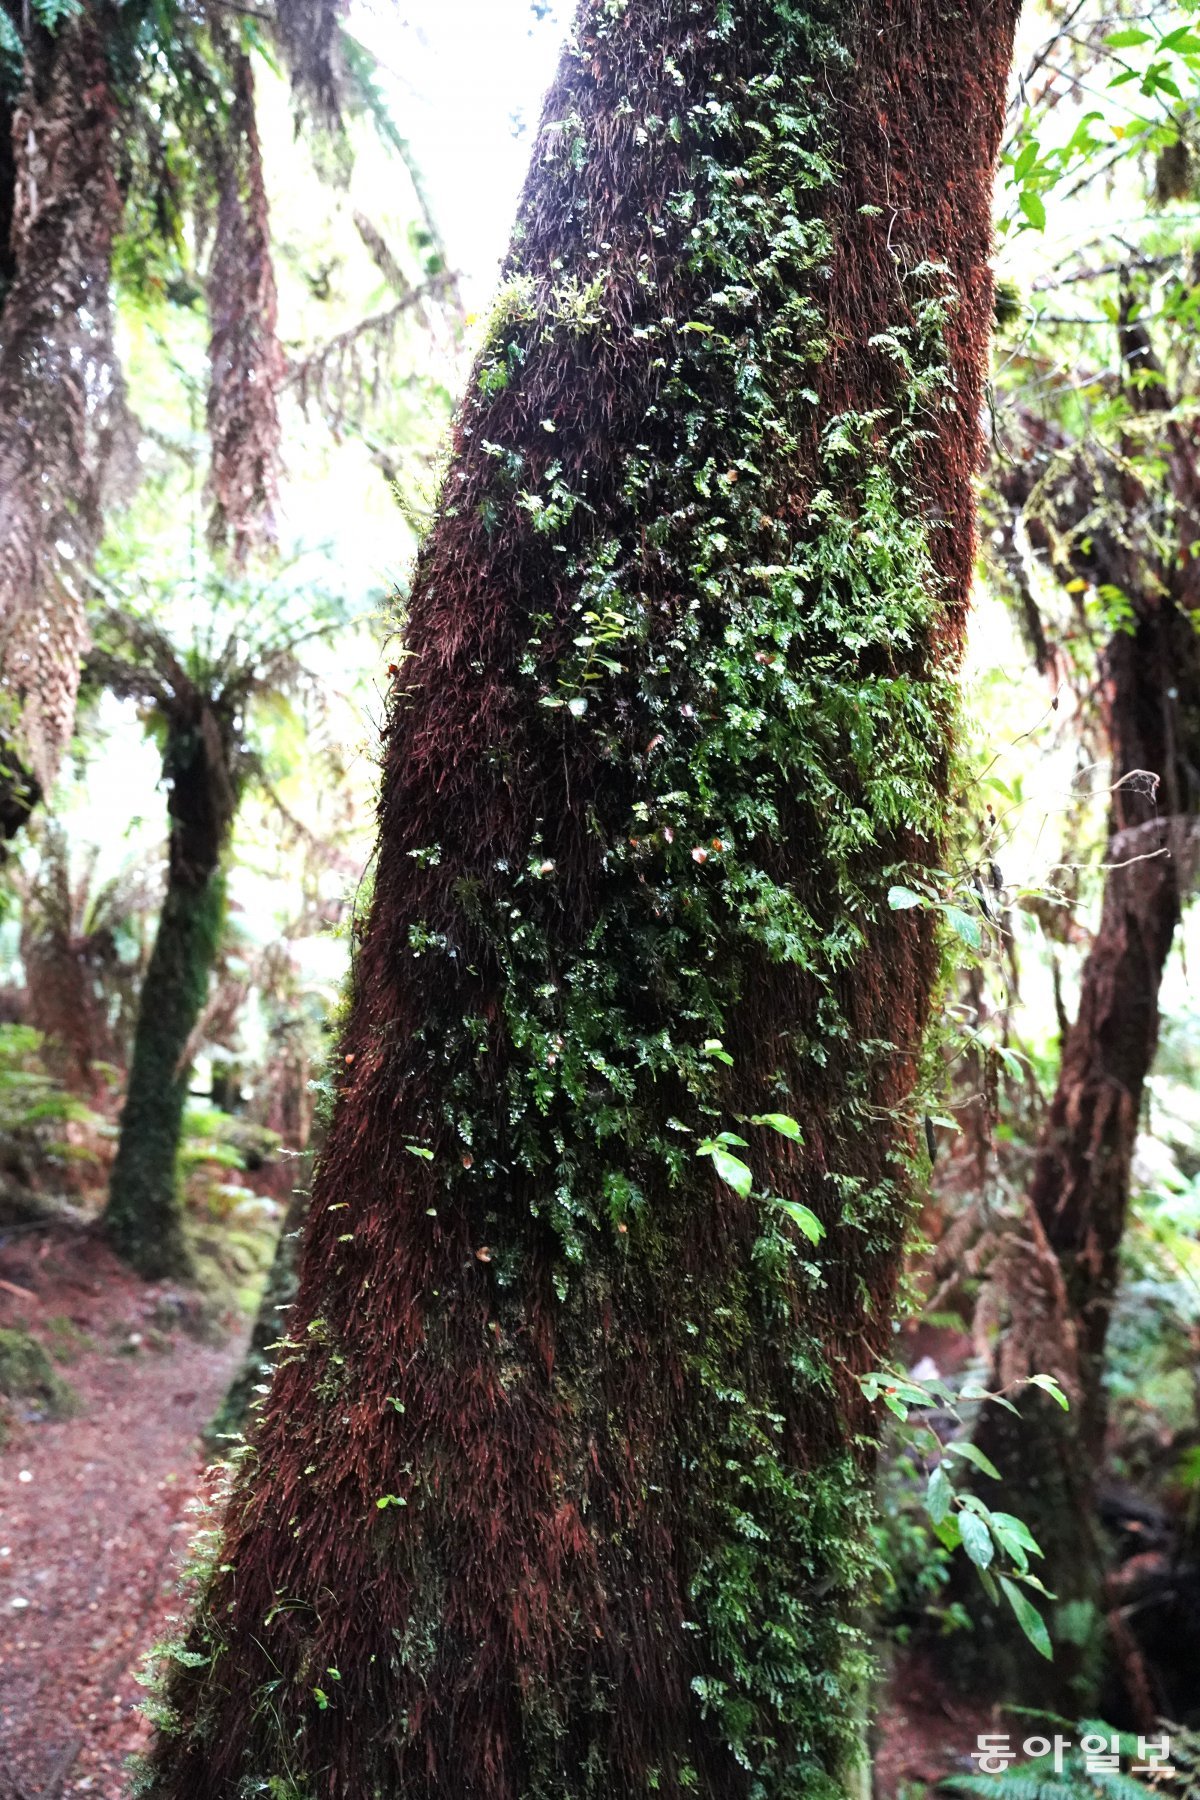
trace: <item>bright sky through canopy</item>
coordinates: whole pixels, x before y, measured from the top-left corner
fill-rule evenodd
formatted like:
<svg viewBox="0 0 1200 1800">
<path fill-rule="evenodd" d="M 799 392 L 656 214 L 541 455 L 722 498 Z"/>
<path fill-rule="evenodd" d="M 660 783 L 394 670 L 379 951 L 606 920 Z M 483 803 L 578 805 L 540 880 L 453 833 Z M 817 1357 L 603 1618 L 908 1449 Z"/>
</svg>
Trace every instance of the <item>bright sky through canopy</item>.
<svg viewBox="0 0 1200 1800">
<path fill-rule="evenodd" d="M 377 0 L 354 15 L 353 26 L 384 64 L 395 116 L 414 150 L 452 258 L 464 276 L 470 306 L 486 306 L 511 227 L 517 198 L 526 173 L 545 91 L 552 77 L 569 7 L 535 8 L 529 0 Z"/>
</svg>

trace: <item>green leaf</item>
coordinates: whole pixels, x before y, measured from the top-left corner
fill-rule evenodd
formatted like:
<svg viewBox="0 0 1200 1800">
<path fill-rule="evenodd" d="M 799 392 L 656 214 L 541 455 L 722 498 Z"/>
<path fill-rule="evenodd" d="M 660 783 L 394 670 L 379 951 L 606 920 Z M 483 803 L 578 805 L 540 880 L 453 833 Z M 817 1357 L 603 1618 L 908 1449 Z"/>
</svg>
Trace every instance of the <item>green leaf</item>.
<svg viewBox="0 0 1200 1800">
<path fill-rule="evenodd" d="M 889 907 L 893 910 L 906 910 L 926 904 L 923 896 L 902 885 L 894 885 L 889 888 L 887 899 Z"/>
<path fill-rule="evenodd" d="M 959 1524 L 959 1515 L 952 1513 L 934 1527 L 935 1534 L 944 1547 L 951 1552 L 960 1547 L 962 1540 Z"/>
<path fill-rule="evenodd" d="M 825 1228 L 815 1214 L 807 1207 L 796 1201 L 781 1199 L 777 1203 L 792 1221 L 815 1246 L 825 1235 Z"/>
<path fill-rule="evenodd" d="M 753 1183 L 752 1171 L 747 1164 L 719 1145 L 715 1145 L 709 1153 L 718 1176 L 734 1189 L 740 1196 L 745 1197 L 750 1194 Z"/>
<path fill-rule="evenodd" d="M 1035 139 L 1027 142 L 1013 165 L 1012 178 L 1014 182 L 1020 183 L 1027 177 L 1037 160 L 1039 152 L 1039 142 Z"/>
<path fill-rule="evenodd" d="M 1047 1374 L 1040 1373 L 1029 1377 L 1029 1385 L 1035 1386 L 1048 1393 L 1058 1404 L 1064 1410 L 1070 1410 L 1070 1401 L 1055 1379 Z"/>
<path fill-rule="evenodd" d="M 992 1479 L 999 1480 L 1000 1474 L 990 1459 L 969 1440 L 953 1441 L 946 1445 L 946 1451 L 964 1458 Z"/>
<path fill-rule="evenodd" d="M 1000 1585 L 1009 1601 L 1022 1631 L 1035 1649 L 1048 1660 L 1053 1660 L 1053 1651 L 1047 1628 L 1039 1612 L 1015 1583 L 1002 1575 L 999 1578 Z"/>
<path fill-rule="evenodd" d="M 949 1513 L 954 1495 L 953 1487 L 946 1474 L 943 1466 L 940 1462 L 930 1474 L 926 1494 L 926 1509 L 934 1526 L 940 1525 Z"/>
<path fill-rule="evenodd" d="M 407 1505 L 407 1501 L 403 1498 L 392 1494 L 386 1494 L 377 1498 L 375 1502 L 377 1509 L 384 1509 L 391 1506 L 403 1507 Z"/>
<path fill-rule="evenodd" d="M 978 920 L 960 908 L 952 905 L 946 905 L 943 909 L 948 922 L 963 943 L 973 950 L 980 950 L 982 943 L 982 930 Z"/>
<path fill-rule="evenodd" d="M 768 1127 L 793 1141 L 802 1142 L 802 1134 L 798 1123 L 788 1115 L 780 1113 L 769 1113 L 753 1116 L 750 1122 L 755 1125 Z"/>
<path fill-rule="evenodd" d="M 1019 196 L 1019 207 L 1031 226 L 1038 231 L 1044 231 L 1047 219 L 1045 203 L 1038 194 L 1027 188 L 1022 190 Z"/>
<path fill-rule="evenodd" d="M 1014 1415 L 1019 1416 L 1017 1407 L 1003 1395 L 986 1389 L 975 1383 L 969 1383 L 964 1385 L 960 1391 L 960 1399 L 968 1401 L 988 1401 L 992 1404 L 1000 1406 Z"/>
<path fill-rule="evenodd" d="M 1105 35 L 1103 42 L 1110 48 L 1122 48 L 1135 47 L 1150 41 L 1152 34 L 1134 27 L 1121 29 Z"/>
<path fill-rule="evenodd" d="M 1026 1523 L 1014 1515 L 998 1511 L 991 1514 L 991 1524 L 995 1535 L 1006 1539 L 1011 1538 L 1032 1554 L 1043 1555 L 1040 1547 Z"/>
<path fill-rule="evenodd" d="M 994 1559 L 995 1547 L 990 1531 L 984 1521 L 971 1511 L 961 1511 L 958 1515 L 958 1523 L 961 1534 L 963 1547 L 972 1563 L 980 1570 L 986 1570 Z"/>
<path fill-rule="evenodd" d="M 408 1143 L 405 1147 L 408 1152 L 419 1158 L 429 1161 L 433 1160 L 434 1154 L 432 1150 L 428 1148 Z"/>
</svg>

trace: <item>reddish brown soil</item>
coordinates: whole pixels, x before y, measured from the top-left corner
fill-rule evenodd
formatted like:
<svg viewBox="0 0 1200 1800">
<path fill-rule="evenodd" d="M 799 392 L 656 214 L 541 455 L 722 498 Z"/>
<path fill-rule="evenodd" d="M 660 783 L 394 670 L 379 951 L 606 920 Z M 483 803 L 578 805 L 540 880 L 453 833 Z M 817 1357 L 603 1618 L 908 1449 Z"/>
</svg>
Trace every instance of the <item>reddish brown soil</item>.
<svg viewBox="0 0 1200 1800">
<path fill-rule="evenodd" d="M 970 1704 L 948 1690 L 932 1661 L 918 1651 L 897 1656 L 872 1735 L 873 1751 L 873 1794 L 876 1800 L 895 1800 L 899 1796 L 928 1792 L 949 1773 L 977 1773 L 977 1765 L 970 1761 L 978 1736 L 1006 1728 L 996 1709 Z"/>
<path fill-rule="evenodd" d="M 137 1709 L 145 1694 L 134 1678 L 146 1650 L 167 1631 L 178 1602 L 175 1583 L 194 1522 L 188 1505 L 200 1488 L 203 1465 L 198 1433 L 212 1415 L 241 1351 L 241 1331 L 227 1331 L 218 1343 L 200 1341 L 179 1323 L 194 1303 L 167 1284 L 141 1284 L 87 1234 L 33 1233 L 0 1241 L 0 1323 L 25 1326 L 48 1342 L 61 1341 L 63 1318 L 83 1334 L 62 1372 L 80 1397 L 79 1415 L 59 1423 L 20 1418 L 0 1456 L 0 1800 L 55 1800 L 74 1793 L 115 1800 L 125 1792 L 124 1760 L 143 1743 L 148 1727 Z"/>
</svg>

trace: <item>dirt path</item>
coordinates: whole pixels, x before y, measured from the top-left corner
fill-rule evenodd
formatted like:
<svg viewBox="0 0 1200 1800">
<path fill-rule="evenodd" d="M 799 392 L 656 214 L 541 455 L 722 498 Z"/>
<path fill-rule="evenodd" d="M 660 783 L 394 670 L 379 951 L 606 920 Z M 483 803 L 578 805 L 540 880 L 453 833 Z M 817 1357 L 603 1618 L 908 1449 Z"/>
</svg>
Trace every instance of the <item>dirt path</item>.
<svg viewBox="0 0 1200 1800">
<path fill-rule="evenodd" d="M 188 1505 L 200 1487 L 202 1464 L 197 1434 L 212 1415 L 241 1351 L 240 1330 L 216 1344 L 200 1342 L 178 1326 L 180 1296 L 133 1280 L 96 1242 L 76 1236 L 0 1248 L 0 1322 L 26 1326 L 48 1342 L 66 1343 L 73 1359 L 61 1370 L 80 1398 L 79 1415 L 59 1423 L 20 1419 L 0 1455 L 0 1800 L 53 1800 L 76 1793 L 116 1800 L 125 1792 L 124 1758 L 143 1743 L 147 1728 L 137 1708 L 145 1693 L 133 1678 L 146 1649 L 169 1631 L 178 1603 L 175 1580 L 195 1522 Z"/>
</svg>

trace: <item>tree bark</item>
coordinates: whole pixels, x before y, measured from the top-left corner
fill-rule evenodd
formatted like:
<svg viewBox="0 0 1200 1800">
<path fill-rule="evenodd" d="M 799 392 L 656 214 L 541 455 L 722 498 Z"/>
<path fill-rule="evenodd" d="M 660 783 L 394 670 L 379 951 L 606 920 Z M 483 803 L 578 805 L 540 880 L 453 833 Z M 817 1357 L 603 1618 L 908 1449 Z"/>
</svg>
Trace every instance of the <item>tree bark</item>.
<svg viewBox="0 0 1200 1800">
<path fill-rule="evenodd" d="M 217 717 L 198 695 L 179 695 L 179 711 L 169 722 L 164 771 L 168 780 L 171 829 L 166 896 L 140 998 L 127 1090 L 102 1228 L 114 1250 L 148 1279 L 187 1274 L 191 1266 L 184 1234 L 177 1162 L 190 1078 L 192 1034 L 204 1006 L 224 915 L 224 882 L 221 865 L 237 805 L 229 771 L 229 747 Z"/>
<path fill-rule="evenodd" d="M 461 413 L 445 490 L 417 568 L 387 739 L 376 894 L 357 964 L 329 1141 L 319 1163 L 289 1338 L 180 1664 L 148 1783 L 160 1800 L 231 1800 L 249 1782 L 320 1800 L 577 1800 L 592 1796 L 766 1800 L 831 1791 L 853 1751 L 864 1665 L 850 1623 L 867 1577 L 869 1418 L 857 1380 L 887 1344 L 914 1135 L 908 1109 L 937 957 L 928 920 L 885 903 L 896 872 L 936 859 L 945 812 L 953 681 L 973 554 L 973 479 L 990 313 L 990 192 L 1014 22 L 1011 6 L 873 0 L 820 17 L 779 0 L 585 0 L 548 103 L 499 301 Z M 802 1143 L 754 1120 L 768 1112 L 800 1119 Z"/>
<path fill-rule="evenodd" d="M 1095 1481 L 1105 1450 L 1104 1362 L 1108 1325 L 1117 1289 L 1133 1158 L 1145 1085 L 1157 1050 L 1161 980 L 1194 873 L 1200 789 L 1200 644 L 1194 619 L 1199 601 L 1200 485 L 1194 446 L 1177 421 L 1168 418 L 1165 384 L 1131 392 L 1136 410 L 1163 414 L 1164 492 L 1152 498 L 1167 518 L 1147 525 L 1152 501 L 1124 468 L 1097 491 L 1087 474 L 1063 479 L 1057 522 L 1062 543 L 1089 517 L 1099 521 L 1060 572 L 1117 587 L 1131 603 L 1132 621 L 1109 640 L 1100 671 L 1103 715 L 1111 752 L 1108 866 L 1099 928 L 1083 967 L 1078 1013 L 1064 1044 L 1055 1094 L 1038 1144 L 1029 1197 L 1041 1253 L 1016 1278 L 1041 1289 L 1043 1341 L 999 1346 L 996 1383 L 1036 1368 L 1056 1374 L 1073 1398 L 1069 1414 L 1036 1390 L 1025 1393 L 1019 1419 L 993 1405 L 982 1408 L 973 1439 L 1001 1472 L 1004 1487 L 986 1495 L 1026 1521 L 1045 1553 L 1039 1572 L 1058 1599 L 1049 1616 L 1057 1657 L 1052 1673 L 1031 1652 L 1007 1613 L 978 1620 L 978 1655 L 969 1659 L 994 1694 L 1082 1711 L 1091 1703 L 1103 1653 L 1102 1603 L 1105 1549 L 1095 1506 Z M 1150 345 L 1127 300 L 1119 341 L 1127 369 L 1154 367 Z M 1176 558 L 1161 557 L 1162 538 L 1179 546 Z M 1024 1295 L 1025 1317 L 1039 1314 Z"/>
<path fill-rule="evenodd" d="M 11 118 L 11 160 L 0 155 L 0 185 L 10 186 L 0 210 L 9 214 L 8 249 L 0 258 L 0 516 L 0 672 L 4 693 L 0 734 L 13 741 L 39 789 L 48 787 L 73 726 L 80 661 L 88 637 L 78 582 L 60 578 L 90 556 L 99 534 L 105 477 L 125 425 L 121 380 L 113 349 L 109 284 L 113 236 L 122 208 L 113 172 L 113 110 L 102 36 L 93 10 L 86 6 L 52 37 L 40 24 L 31 25 L 24 83 Z"/>
</svg>

